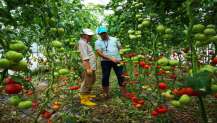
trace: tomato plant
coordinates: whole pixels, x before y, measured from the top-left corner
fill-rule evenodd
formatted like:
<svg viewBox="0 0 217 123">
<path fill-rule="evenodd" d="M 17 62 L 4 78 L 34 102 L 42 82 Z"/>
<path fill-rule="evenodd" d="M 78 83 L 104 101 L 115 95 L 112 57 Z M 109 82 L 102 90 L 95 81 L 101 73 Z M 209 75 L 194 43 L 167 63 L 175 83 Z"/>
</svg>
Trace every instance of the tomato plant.
<svg viewBox="0 0 217 123">
<path fill-rule="evenodd" d="M 135 0 L 126 1 L 122 0 L 110 0 L 109 4 L 103 5 L 88 4 L 84 1 L 76 0 L 53 1 L 55 0 L 34 0 L 30 1 L 22 0 L 1 0 L 0 5 L 0 102 L 1 111 L 5 111 L 0 119 L 0 122 L 7 122 L 6 119 L 15 121 L 17 119 L 29 122 L 105 122 L 142 122 L 147 121 L 159 123 L 176 122 L 175 118 L 189 119 L 179 114 L 185 114 L 196 122 L 215 122 L 216 111 L 214 111 L 216 102 L 217 82 L 217 43 L 216 0 L 178 0 L 174 1 L 168 0 L 145 0 L 147 1 Z M 97 81 L 93 87 L 93 91 L 97 98 L 95 99 L 98 105 L 93 109 L 80 105 L 79 98 L 79 91 L 83 77 L 83 71 L 82 64 L 77 47 L 77 43 L 80 37 L 80 30 L 83 28 L 90 28 L 95 31 L 101 25 L 107 26 L 109 35 L 117 37 L 121 44 L 120 54 L 123 60 L 117 65 L 123 67 L 124 84 L 128 91 L 122 100 L 113 81 L 116 81 L 111 73 L 111 90 L 112 100 L 101 101 L 100 84 L 100 78 L 102 74 L 100 70 L 100 64 L 96 71 Z M 98 37 L 93 35 L 93 39 L 90 43 L 95 50 L 94 44 Z M 191 115 L 198 115 L 198 110 L 201 112 L 199 117 L 191 117 Z M 89 97 L 94 101 L 93 95 Z"/>
</svg>

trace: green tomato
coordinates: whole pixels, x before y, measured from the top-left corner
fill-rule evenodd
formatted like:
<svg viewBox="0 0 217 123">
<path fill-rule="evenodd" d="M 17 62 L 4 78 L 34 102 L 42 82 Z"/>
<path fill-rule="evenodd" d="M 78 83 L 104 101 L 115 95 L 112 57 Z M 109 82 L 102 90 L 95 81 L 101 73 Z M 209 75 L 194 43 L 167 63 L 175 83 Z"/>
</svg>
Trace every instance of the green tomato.
<svg viewBox="0 0 217 123">
<path fill-rule="evenodd" d="M 0 60 L 0 68 L 6 69 L 4 68 L 9 68 L 10 66 L 11 65 L 9 60 L 7 59 L 3 59 L 5 58 L 1 59 Z"/>
<path fill-rule="evenodd" d="M 135 14 L 137 15 L 134 17 L 139 18 L 142 16 L 140 14 Z"/>
<path fill-rule="evenodd" d="M 174 98 L 174 95 L 171 94 L 166 92 L 162 92 L 164 93 L 160 94 L 168 100 L 170 100 Z"/>
<path fill-rule="evenodd" d="M 50 28 L 50 32 L 54 34 L 55 33 L 57 32 L 57 28 Z"/>
<path fill-rule="evenodd" d="M 45 20 L 46 24 L 49 24 L 50 18 L 49 17 L 45 17 Z"/>
<path fill-rule="evenodd" d="M 50 17 L 49 24 L 53 26 L 54 26 L 56 22 L 56 19 L 52 17 L 51 19 Z"/>
<path fill-rule="evenodd" d="M 141 35 L 141 31 L 136 31 L 135 34 L 137 35 Z"/>
<path fill-rule="evenodd" d="M 132 61 L 137 62 L 139 61 L 139 57 L 136 56 L 132 58 Z"/>
<path fill-rule="evenodd" d="M 144 18 L 138 18 L 138 20 L 140 23 L 143 19 Z"/>
<path fill-rule="evenodd" d="M 130 34 L 133 34 L 134 32 L 134 30 L 128 30 L 129 35 Z"/>
<path fill-rule="evenodd" d="M 59 52 L 63 52 L 65 49 L 62 47 L 58 49 Z"/>
<path fill-rule="evenodd" d="M 201 33 L 198 33 L 194 35 L 194 40 L 201 41 L 205 41 L 206 40 L 206 36 L 205 35 Z"/>
<path fill-rule="evenodd" d="M 64 28 L 58 28 L 57 31 L 59 35 L 63 35 L 64 33 Z"/>
<path fill-rule="evenodd" d="M 58 71 L 59 75 L 65 75 L 69 74 L 69 70 L 67 69 L 61 69 Z"/>
<path fill-rule="evenodd" d="M 24 71 L 28 69 L 28 63 L 25 61 L 20 61 L 18 64 L 13 67 L 13 68 L 17 70 Z"/>
<path fill-rule="evenodd" d="M 187 95 L 185 95 L 185 94 L 181 96 L 179 100 L 180 103 L 182 104 L 186 104 L 190 103 L 191 99 L 191 97 Z"/>
<path fill-rule="evenodd" d="M 166 71 L 172 70 L 171 69 L 171 67 L 169 66 L 162 66 L 161 68 Z"/>
<path fill-rule="evenodd" d="M 32 101 L 22 101 L 18 104 L 18 108 L 21 109 L 27 109 L 32 107 Z"/>
<path fill-rule="evenodd" d="M 135 39 L 138 38 L 134 35 L 129 35 L 129 38 L 131 39 Z"/>
<path fill-rule="evenodd" d="M 200 72 L 208 72 L 213 73 L 217 70 L 216 69 L 214 66 L 208 65 L 203 66 L 200 70 Z"/>
<path fill-rule="evenodd" d="M 213 36 L 209 38 L 209 41 L 217 42 L 217 36 Z"/>
<path fill-rule="evenodd" d="M 211 85 L 211 88 L 212 92 L 216 93 L 217 91 L 217 85 L 216 84 L 212 84 L 214 85 Z"/>
<path fill-rule="evenodd" d="M 150 24 L 150 20 L 144 20 L 142 23 L 142 24 L 144 27 L 148 27 Z"/>
<path fill-rule="evenodd" d="M 193 74 L 192 70 L 191 68 L 188 72 L 188 73 L 191 77 Z"/>
<path fill-rule="evenodd" d="M 57 77 L 59 76 L 59 73 L 58 72 L 54 72 L 54 76 Z"/>
<path fill-rule="evenodd" d="M 211 28 L 215 29 L 215 25 L 211 24 L 210 24 L 206 26 L 208 27 L 206 28 Z"/>
<path fill-rule="evenodd" d="M 173 35 L 169 34 L 165 34 L 161 37 L 165 40 L 171 40 L 173 37 Z"/>
<path fill-rule="evenodd" d="M 202 32 L 205 28 L 206 27 L 202 24 L 195 24 L 197 25 L 193 25 L 192 31 L 195 33 L 198 33 Z"/>
<path fill-rule="evenodd" d="M 185 30 L 182 32 L 186 35 L 189 33 L 187 32 L 189 31 Z"/>
<path fill-rule="evenodd" d="M 13 43 L 9 45 L 9 47 L 11 50 L 18 51 L 18 52 L 21 51 L 21 52 L 26 50 L 27 48 L 25 44 L 23 42 L 19 41 L 17 43 Z"/>
<path fill-rule="evenodd" d="M 166 66 L 169 62 L 169 60 L 165 57 L 163 57 L 161 58 L 157 61 L 158 66 L 159 65 Z"/>
<path fill-rule="evenodd" d="M 157 31 L 161 33 L 164 33 L 165 31 L 165 27 L 162 25 L 158 25 L 156 28 Z"/>
<path fill-rule="evenodd" d="M 204 30 L 204 34 L 209 35 L 215 35 L 216 33 L 215 29 L 211 28 L 208 28 Z"/>
<path fill-rule="evenodd" d="M 138 27 L 140 29 L 144 26 L 141 24 L 139 24 Z"/>
<path fill-rule="evenodd" d="M 15 62 L 19 62 L 22 58 L 23 60 L 23 55 L 22 54 L 15 51 L 8 51 L 8 53 L 7 51 L 5 55 L 7 59 Z"/>
<path fill-rule="evenodd" d="M 61 44 L 63 43 L 57 40 L 55 40 L 51 42 L 52 46 L 56 48 L 61 48 L 63 44 Z"/>
<path fill-rule="evenodd" d="M 165 33 L 170 34 L 172 33 L 172 29 L 170 28 L 166 28 Z"/>
<path fill-rule="evenodd" d="M 141 38 L 141 35 L 140 34 L 135 36 L 138 38 Z"/>
<path fill-rule="evenodd" d="M 175 100 L 173 100 L 169 103 L 171 103 L 171 105 L 177 108 L 181 107 L 182 105 L 179 101 Z"/>
<path fill-rule="evenodd" d="M 177 60 L 169 60 L 169 65 L 174 66 L 178 65 L 179 63 L 179 61 Z"/>
<path fill-rule="evenodd" d="M 20 103 L 21 99 L 19 96 L 12 96 L 7 100 L 9 100 L 9 104 L 16 106 L 17 105 Z"/>
</svg>

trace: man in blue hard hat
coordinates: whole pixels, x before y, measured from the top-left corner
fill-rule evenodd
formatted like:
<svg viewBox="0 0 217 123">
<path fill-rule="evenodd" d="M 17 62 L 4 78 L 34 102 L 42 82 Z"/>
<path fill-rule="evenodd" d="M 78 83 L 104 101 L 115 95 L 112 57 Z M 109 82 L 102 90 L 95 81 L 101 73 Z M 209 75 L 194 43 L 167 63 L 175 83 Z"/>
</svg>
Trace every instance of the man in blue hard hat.
<svg viewBox="0 0 217 123">
<path fill-rule="evenodd" d="M 117 77 L 119 86 L 120 88 L 121 94 L 124 96 L 126 93 L 127 92 L 124 83 L 123 85 L 124 79 L 123 75 L 122 77 L 123 71 L 123 66 L 120 66 L 118 65 L 122 59 L 121 58 L 119 51 L 121 49 L 121 45 L 117 38 L 113 37 L 108 35 L 108 31 L 106 27 L 105 27 L 102 26 L 97 29 L 97 33 L 100 35 L 101 39 L 100 39 L 95 42 L 95 46 L 97 53 L 101 58 L 102 77 L 102 83 L 103 93 L 104 97 L 109 97 L 109 80 L 111 69 L 113 68 Z"/>
</svg>

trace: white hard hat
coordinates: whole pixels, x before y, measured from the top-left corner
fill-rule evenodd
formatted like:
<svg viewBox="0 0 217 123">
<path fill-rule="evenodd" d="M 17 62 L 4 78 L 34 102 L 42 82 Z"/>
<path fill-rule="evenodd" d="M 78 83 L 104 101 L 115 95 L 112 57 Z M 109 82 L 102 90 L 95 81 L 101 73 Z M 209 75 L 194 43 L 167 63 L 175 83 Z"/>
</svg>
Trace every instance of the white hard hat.
<svg viewBox="0 0 217 123">
<path fill-rule="evenodd" d="M 86 28 L 87 29 L 82 29 L 81 34 L 92 35 L 96 34 L 90 29 Z"/>
</svg>

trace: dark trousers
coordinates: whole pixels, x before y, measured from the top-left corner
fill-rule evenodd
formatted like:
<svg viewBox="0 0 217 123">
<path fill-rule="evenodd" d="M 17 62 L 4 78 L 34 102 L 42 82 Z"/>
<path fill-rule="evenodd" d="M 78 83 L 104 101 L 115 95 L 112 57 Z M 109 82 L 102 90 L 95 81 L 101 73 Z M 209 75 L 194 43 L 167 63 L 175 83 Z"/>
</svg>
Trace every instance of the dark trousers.
<svg viewBox="0 0 217 123">
<path fill-rule="evenodd" d="M 111 61 L 101 61 L 102 73 L 102 86 L 104 87 L 108 87 L 109 85 L 109 79 L 111 71 L 111 68 L 113 68 L 117 77 L 119 86 L 123 86 L 122 85 L 124 81 L 124 77 L 122 76 L 123 72 L 123 66 L 117 66 L 117 64 Z"/>
</svg>

